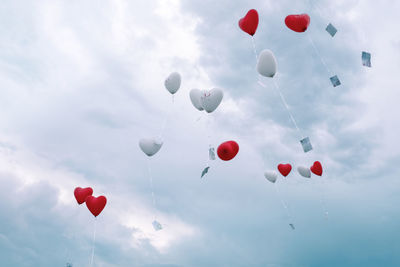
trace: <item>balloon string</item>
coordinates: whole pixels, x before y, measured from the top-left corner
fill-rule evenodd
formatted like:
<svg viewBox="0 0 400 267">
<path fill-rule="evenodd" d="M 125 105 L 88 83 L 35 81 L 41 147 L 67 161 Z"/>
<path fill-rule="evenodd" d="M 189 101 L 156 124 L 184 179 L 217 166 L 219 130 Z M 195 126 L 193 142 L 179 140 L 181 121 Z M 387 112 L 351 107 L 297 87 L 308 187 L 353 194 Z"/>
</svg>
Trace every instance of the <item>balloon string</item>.
<svg viewBox="0 0 400 267">
<path fill-rule="evenodd" d="M 92 252 L 91 257 L 90 266 L 93 266 L 94 255 L 95 249 L 96 232 L 97 219 L 95 216 L 94 228 L 93 237 Z"/>
<path fill-rule="evenodd" d="M 322 11 L 321 11 L 320 7 L 317 6 L 319 5 L 311 0 L 308 1 L 308 2 L 311 7 L 311 9 L 314 8 L 320 16 L 322 18 L 326 18 L 326 16 L 322 15 Z"/>
<path fill-rule="evenodd" d="M 153 180 L 152 175 L 150 163 L 150 158 L 148 158 L 147 162 L 148 174 L 150 186 L 152 199 L 152 202 L 154 210 L 154 219 L 156 219 L 156 200 L 154 190 Z"/>
<path fill-rule="evenodd" d="M 253 51 L 256 59 L 256 64 L 258 61 L 258 57 L 255 43 L 254 36 L 251 37 L 253 47 Z"/>
<path fill-rule="evenodd" d="M 165 129 L 169 120 L 169 119 L 174 107 L 174 95 L 172 95 L 172 104 L 168 111 L 168 112 L 164 119 L 161 129 L 159 136 L 160 140 L 162 138 L 165 131 Z"/>
<path fill-rule="evenodd" d="M 292 222 L 293 220 L 292 216 L 286 203 L 283 199 L 281 195 L 279 190 L 278 189 L 277 185 L 274 183 L 274 187 L 277 195 L 281 203 L 284 208 L 284 210 L 285 210 L 290 223 L 289 224 L 292 228 L 293 230 L 294 228 L 294 226 Z"/>
<path fill-rule="evenodd" d="M 319 58 L 321 62 L 324 66 L 329 75 L 333 74 L 332 73 L 330 69 L 321 55 L 314 42 L 308 33 L 307 31 L 306 34 L 310 43 L 313 48 L 315 52 Z"/>
<path fill-rule="evenodd" d="M 278 93 L 282 102 L 288 113 L 292 122 L 296 129 L 299 133 L 301 137 L 301 132 L 296 121 L 293 116 L 287 103 L 278 85 L 274 79 L 273 78 L 273 82 Z"/>
<path fill-rule="evenodd" d="M 327 178 L 324 178 L 320 177 L 323 179 L 322 182 L 322 187 L 320 193 L 321 191 L 321 197 L 320 202 L 326 219 L 328 219 L 328 215 L 329 215 L 326 205 L 325 200 L 325 191 L 326 185 L 325 187 L 326 183 L 325 184 L 326 180 L 325 179 Z"/>
</svg>

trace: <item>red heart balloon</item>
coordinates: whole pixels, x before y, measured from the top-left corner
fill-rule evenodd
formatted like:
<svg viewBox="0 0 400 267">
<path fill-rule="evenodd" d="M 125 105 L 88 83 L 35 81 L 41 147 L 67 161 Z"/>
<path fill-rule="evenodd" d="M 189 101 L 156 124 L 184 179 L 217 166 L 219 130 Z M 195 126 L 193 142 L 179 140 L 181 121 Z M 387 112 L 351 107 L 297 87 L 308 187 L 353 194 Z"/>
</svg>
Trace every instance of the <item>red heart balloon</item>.
<svg viewBox="0 0 400 267">
<path fill-rule="evenodd" d="M 282 175 L 286 177 L 291 171 L 292 167 L 290 164 L 279 164 L 277 167 L 279 171 Z"/>
<path fill-rule="evenodd" d="M 307 29 L 310 23 L 310 19 L 309 15 L 305 14 L 302 14 L 298 15 L 288 15 L 285 19 L 285 23 L 288 28 L 296 32 L 305 32 Z"/>
<path fill-rule="evenodd" d="M 102 196 L 96 197 L 92 196 L 88 196 L 86 199 L 86 204 L 90 212 L 96 217 L 101 213 L 105 206 L 107 202 L 107 201 L 106 197 Z"/>
<path fill-rule="evenodd" d="M 322 176 L 323 171 L 322 166 L 322 165 L 319 161 L 315 161 L 313 165 L 310 168 L 311 172 L 319 176 Z"/>
<path fill-rule="evenodd" d="M 93 189 L 90 187 L 85 188 L 77 187 L 74 191 L 74 195 L 79 205 L 85 202 L 86 197 L 91 196 L 93 193 Z"/>
<path fill-rule="evenodd" d="M 219 145 L 218 150 L 217 148 L 217 153 L 220 159 L 225 160 L 223 161 L 228 161 L 234 158 L 237 154 L 239 150 L 239 145 L 234 141 L 228 141 Z"/>
<path fill-rule="evenodd" d="M 252 9 L 248 11 L 245 17 L 241 18 L 239 21 L 239 27 L 245 32 L 252 36 L 254 35 L 257 29 L 259 20 L 258 12 L 254 9 Z"/>
</svg>

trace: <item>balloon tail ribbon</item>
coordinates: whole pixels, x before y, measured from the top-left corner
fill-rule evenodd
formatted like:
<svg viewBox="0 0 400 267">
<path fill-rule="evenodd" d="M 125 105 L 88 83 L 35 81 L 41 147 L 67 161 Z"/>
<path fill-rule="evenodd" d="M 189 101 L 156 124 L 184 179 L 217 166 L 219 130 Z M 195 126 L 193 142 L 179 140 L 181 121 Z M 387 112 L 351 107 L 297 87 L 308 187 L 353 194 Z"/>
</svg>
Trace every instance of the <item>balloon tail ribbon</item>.
<svg viewBox="0 0 400 267">
<path fill-rule="evenodd" d="M 323 178 L 322 185 L 321 193 L 321 197 L 320 201 L 324 214 L 325 218 L 328 219 L 329 214 L 327 208 L 326 209 L 325 196 L 325 179 L 327 178 Z"/>
<path fill-rule="evenodd" d="M 311 6 L 311 9 L 314 8 L 320 16 L 321 18 L 325 18 L 325 17 L 322 13 L 321 9 L 318 5 L 318 4 L 313 2 L 313 1 L 310 0 L 308 1 L 310 6 Z"/>
<path fill-rule="evenodd" d="M 174 104 L 174 95 L 172 95 L 172 104 L 169 110 L 168 111 L 168 112 L 164 119 L 161 130 L 159 136 L 160 139 L 162 139 L 164 133 L 171 114 L 173 110 Z"/>
<path fill-rule="evenodd" d="M 280 191 L 279 191 L 277 186 L 274 182 L 274 187 L 277 195 L 280 200 L 280 201 L 286 212 L 288 218 L 290 222 L 289 225 L 292 229 L 293 230 L 295 230 L 294 224 L 292 223 L 293 219 L 290 212 L 288 207 L 286 203 L 281 196 Z"/>
<path fill-rule="evenodd" d="M 310 43 L 318 57 L 328 73 L 328 75 L 331 75 L 332 73 L 330 69 L 321 55 L 314 42 L 308 33 L 307 31 L 306 34 Z"/>
<path fill-rule="evenodd" d="M 287 103 L 278 85 L 275 81 L 274 79 L 273 82 L 278 93 L 283 104 L 287 111 L 294 126 L 301 136 L 301 132 L 296 121 L 293 116 Z"/>
<path fill-rule="evenodd" d="M 152 175 L 150 163 L 150 158 L 148 158 L 147 162 L 148 174 L 150 186 L 152 199 L 152 202 L 154 210 L 154 221 L 156 218 L 156 200 L 154 190 L 153 180 Z"/>
<path fill-rule="evenodd" d="M 95 216 L 94 229 L 93 236 L 92 251 L 91 257 L 90 266 L 93 266 L 94 257 L 95 249 L 96 232 L 97 219 Z"/>
<path fill-rule="evenodd" d="M 252 42 L 253 50 L 256 60 L 256 64 L 258 60 L 258 59 L 256 47 L 255 43 L 254 36 L 251 37 Z"/>
</svg>

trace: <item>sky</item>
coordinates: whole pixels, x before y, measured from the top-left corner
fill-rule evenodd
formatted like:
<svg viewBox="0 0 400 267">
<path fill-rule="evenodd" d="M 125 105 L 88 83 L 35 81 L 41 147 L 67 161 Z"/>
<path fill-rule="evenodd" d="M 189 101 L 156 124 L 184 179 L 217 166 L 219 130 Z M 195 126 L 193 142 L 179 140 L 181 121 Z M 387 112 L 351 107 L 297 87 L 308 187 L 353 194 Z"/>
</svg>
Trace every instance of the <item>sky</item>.
<svg viewBox="0 0 400 267">
<path fill-rule="evenodd" d="M 399 266 L 400 180 L 399 108 L 400 37 L 398 33 L 400 2 L 393 0 L 374 1 L 366 0 L 241 1 L 181 0 L 137 1 L 119 0 L 80 1 L 42 0 L 3 0 L 0 6 L 0 213 L 0 266 L 10 267 L 41 266 L 89 266 L 92 250 L 95 219 L 85 206 L 76 204 L 73 193 L 75 187 L 93 187 L 95 196 L 104 195 L 108 200 L 106 207 L 96 220 L 94 266 L 114 267 L 243 266 L 296 267 L 329 266 Z M 277 58 L 278 72 L 274 78 L 300 128 L 300 132 L 295 130 L 271 79 L 262 78 L 265 88 L 257 83 L 256 61 L 251 38 L 238 27 L 238 21 L 251 8 L 258 9 L 260 21 L 254 40 L 257 53 L 269 48 Z M 217 110 L 209 114 L 196 110 L 190 102 L 189 93 L 192 88 L 206 89 L 221 88 L 225 96 Z M 207 164 L 209 142 L 215 147 L 226 140 L 234 140 L 241 146 L 238 155 L 231 161 L 212 160 L 208 175 L 200 179 L 201 172 Z M 140 139 L 158 136 L 164 124 L 163 147 L 150 161 L 137 146 Z M 283 20 L 288 14 L 308 13 L 312 19 L 307 32 L 299 34 L 287 29 Z M 287 178 L 279 177 L 275 186 L 264 178 L 264 171 L 275 170 L 279 163 L 290 163 L 294 168 Z M 318 159 L 325 169 L 322 177 L 303 178 L 296 172 L 296 166 L 311 166 Z M 174 70 L 182 75 L 182 84 L 173 101 L 164 84 L 165 78 Z M 371 52 L 372 68 L 361 66 L 361 51 Z M 299 139 L 309 136 L 314 150 L 303 153 Z M 152 204 L 148 165 L 153 177 L 156 206 Z M 333 38 L 324 30 L 330 22 L 339 30 Z M 332 87 L 328 78 L 337 74 L 343 85 Z M 164 227 L 156 232 L 151 223 L 155 217 Z"/>
</svg>

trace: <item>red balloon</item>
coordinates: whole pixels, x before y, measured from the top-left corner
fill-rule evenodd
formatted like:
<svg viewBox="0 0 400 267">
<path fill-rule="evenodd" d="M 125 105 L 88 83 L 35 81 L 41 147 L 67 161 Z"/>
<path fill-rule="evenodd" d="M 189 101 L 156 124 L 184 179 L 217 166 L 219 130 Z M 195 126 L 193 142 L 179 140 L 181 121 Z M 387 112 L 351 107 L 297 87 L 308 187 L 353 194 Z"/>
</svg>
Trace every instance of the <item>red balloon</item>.
<svg viewBox="0 0 400 267">
<path fill-rule="evenodd" d="M 322 166 L 322 165 L 319 161 L 315 161 L 313 165 L 310 168 L 311 172 L 315 174 L 315 175 L 322 176 L 323 171 Z"/>
<path fill-rule="evenodd" d="M 239 27 L 245 32 L 252 36 L 254 35 L 257 29 L 259 20 L 258 12 L 254 9 L 252 9 L 248 11 L 245 17 L 241 18 L 239 21 Z"/>
<path fill-rule="evenodd" d="M 93 193 L 93 189 L 90 187 L 85 188 L 77 187 L 74 191 L 74 195 L 78 203 L 79 204 L 80 204 L 84 203 L 87 197 L 92 195 Z"/>
<path fill-rule="evenodd" d="M 290 164 L 279 164 L 277 167 L 279 171 L 282 175 L 286 177 L 291 171 L 292 167 Z"/>
<path fill-rule="evenodd" d="M 223 161 L 228 161 L 234 158 L 237 154 L 239 150 L 239 145 L 234 141 L 228 141 L 219 145 L 218 150 L 217 148 L 217 153 L 220 159 L 225 160 Z"/>
<path fill-rule="evenodd" d="M 96 217 L 101 213 L 105 206 L 107 202 L 107 200 L 105 196 L 93 197 L 95 196 L 88 196 L 86 199 L 86 203 L 87 207 L 92 214 Z"/>
<path fill-rule="evenodd" d="M 310 23 L 310 19 L 309 15 L 305 14 L 302 14 L 298 15 L 288 15 L 285 19 L 285 23 L 288 28 L 296 32 L 305 32 L 307 29 Z"/>
</svg>

